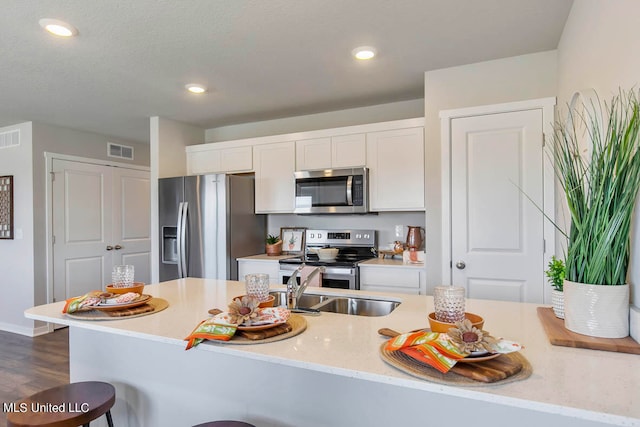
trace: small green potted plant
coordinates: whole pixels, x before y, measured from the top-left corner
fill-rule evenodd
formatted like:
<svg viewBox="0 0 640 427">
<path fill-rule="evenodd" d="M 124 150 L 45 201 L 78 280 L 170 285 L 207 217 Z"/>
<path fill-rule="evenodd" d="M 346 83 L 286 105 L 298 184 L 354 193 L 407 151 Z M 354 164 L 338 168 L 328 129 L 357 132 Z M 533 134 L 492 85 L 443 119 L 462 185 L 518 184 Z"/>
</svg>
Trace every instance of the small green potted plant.
<svg viewBox="0 0 640 427">
<path fill-rule="evenodd" d="M 279 256 L 282 252 L 282 245 L 283 243 L 279 236 L 269 234 L 266 239 L 266 252 L 268 256 Z"/>
<path fill-rule="evenodd" d="M 551 295 L 552 297 L 552 304 L 554 313 L 559 319 L 564 319 L 564 301 L 563 284 L 565 277 L 565 273 L 566 273 L 564 261 L 562 259 L 558 259 L 553 255 L 548 265 L 548 268 L 545 272 L 549 282 L 553 288 Z"/>
</svg>

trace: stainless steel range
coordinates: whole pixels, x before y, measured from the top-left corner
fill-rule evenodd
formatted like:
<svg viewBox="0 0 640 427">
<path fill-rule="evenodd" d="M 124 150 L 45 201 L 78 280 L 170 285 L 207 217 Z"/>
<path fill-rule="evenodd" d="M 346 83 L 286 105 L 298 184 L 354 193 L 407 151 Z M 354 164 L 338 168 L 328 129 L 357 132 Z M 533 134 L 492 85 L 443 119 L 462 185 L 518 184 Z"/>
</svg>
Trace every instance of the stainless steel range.
<svg viewBox="0 0 640 427">
<path fill-rule="evenodd" d="M 358 290 L 360 286 L 359 281 L 358 263 L 376 257 L 376 230 L 330 230 L 308 229 L 305 233 L 305 242 L 304 255 L 294 258 L 280 260 L 280 282 L 286 284 L 293 271 L 303 263 L 308 266 L 322 266 L 326 269 L 322 275 L 322 286 L 326 287 Z M 323 248 L 338 248 L 338 253 L 335 259 L 320 259 L 315 250 Z"/>
</svg>

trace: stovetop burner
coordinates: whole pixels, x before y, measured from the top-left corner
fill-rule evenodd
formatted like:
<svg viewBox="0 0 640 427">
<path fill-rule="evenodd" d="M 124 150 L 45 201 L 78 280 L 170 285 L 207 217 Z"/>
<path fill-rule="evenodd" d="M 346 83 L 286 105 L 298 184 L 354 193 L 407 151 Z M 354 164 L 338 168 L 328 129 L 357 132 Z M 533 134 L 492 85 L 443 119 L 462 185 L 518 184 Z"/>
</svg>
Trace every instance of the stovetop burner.
<svg viewBox="0 0 640 427">
<path fill-rule="evenodd" d="M 299 257 L 280 260 L 280 264 L 300 264 L 304 263 L 311 266 L 339 267 L 354 268 L 358 262 L 374 258 L 376 257 L 376 242 L 374 230 L 306 230 L 305 235 L 305 254 Z M 320 260 L 318 255 L 308 251 L 311 249 L 328 248 L 327 247 L 339 248 L 339 252 L 335 260 Z"/>
</svg>

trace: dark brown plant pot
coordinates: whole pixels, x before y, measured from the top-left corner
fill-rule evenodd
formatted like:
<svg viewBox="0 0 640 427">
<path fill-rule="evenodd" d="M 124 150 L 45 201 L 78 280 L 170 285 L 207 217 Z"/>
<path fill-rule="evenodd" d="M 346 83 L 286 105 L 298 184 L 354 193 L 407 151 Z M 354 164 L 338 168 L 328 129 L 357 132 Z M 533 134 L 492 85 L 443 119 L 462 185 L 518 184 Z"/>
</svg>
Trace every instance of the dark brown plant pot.
<svg viewBox="0 0 640 427">
<path fill-rule="evenodd" d="M 280 241 L 274 244 L 266 244 L 266 252 L 268 256 L 276 256 L 281 255 L 282 251 L 282 245 L 283 243 L 284 242 Z"/>
</svg>

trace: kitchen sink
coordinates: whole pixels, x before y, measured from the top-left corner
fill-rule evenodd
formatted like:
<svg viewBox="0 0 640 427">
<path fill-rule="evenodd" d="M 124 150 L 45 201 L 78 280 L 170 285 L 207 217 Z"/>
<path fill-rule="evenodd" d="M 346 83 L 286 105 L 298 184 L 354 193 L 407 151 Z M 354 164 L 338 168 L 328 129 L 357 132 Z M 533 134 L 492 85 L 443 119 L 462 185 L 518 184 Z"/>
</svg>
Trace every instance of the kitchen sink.
<svg viewBox="0 0 640 427">
<path fill-rule="evenodd" d="M 331 297 L 328 296 L 315 294 L 303 294 L 298 300 L 298 307 L 303 308 L 309 308 L 327 300 Z M 273 292 L 269 293 L 275 297 L 274 306 L 287 306 L 287 299 L 286 292 Z"/>
<path fill-rule="evenodd" d="M 396 301 L 366 299 L 362 298 L 344 297 L 339 297 L 337 298 L 333 298 L 318 306 L 316 308 L 323 312 L 329 312 L 352 315 L 365 316 L 384 316 L 390 314 L 400 303 Z"/>
<path fill-rule="evenodd" d="M 298 300 L 298 307 L 304 309 L 314 309 L 323 312 L 329 312 L 341 314 L 363 316 L 384 316 L 389 314 L 401 304 L 397 301 L 354 297 L 321 295 L 315 294 L 303 294 Z M 286 292 L 270 292 L 275 297 L 274 306 L 287 306 Z"/>
</svg>

